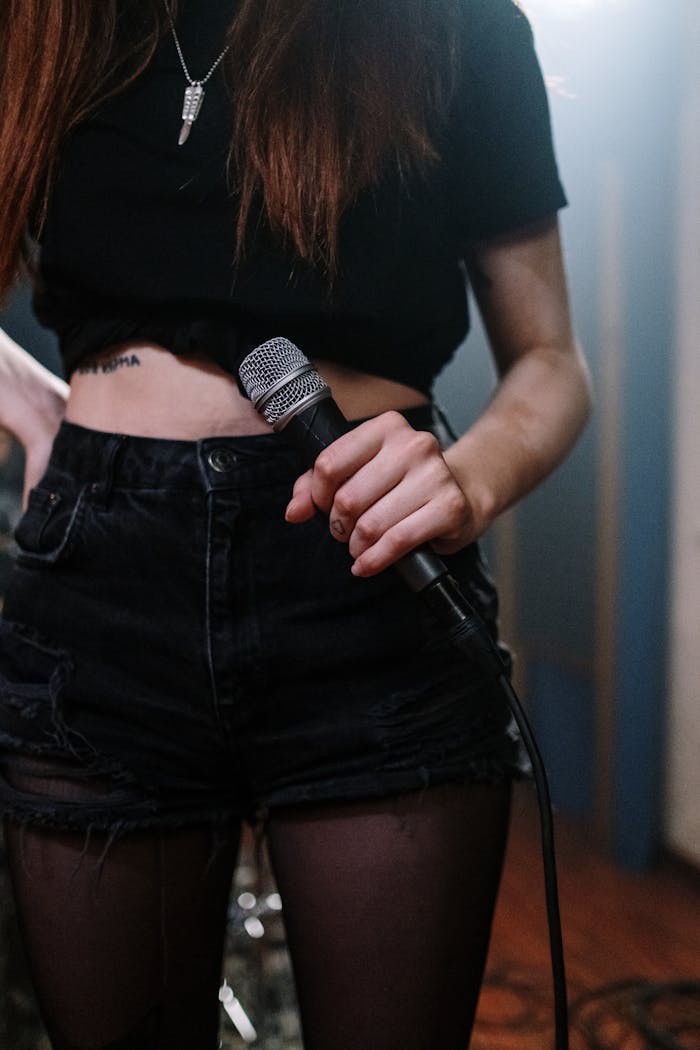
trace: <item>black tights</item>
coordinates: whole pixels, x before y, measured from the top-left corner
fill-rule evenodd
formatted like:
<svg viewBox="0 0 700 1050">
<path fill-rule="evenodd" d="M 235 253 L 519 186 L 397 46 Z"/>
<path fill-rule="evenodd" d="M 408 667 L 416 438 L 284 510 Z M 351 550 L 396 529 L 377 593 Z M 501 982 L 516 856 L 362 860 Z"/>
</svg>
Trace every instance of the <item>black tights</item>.
<svg viewBox="0 0 700 1050">
<path fill-rule="evenodd" d="M 449 785 L 394 799 L 314 805 L 273 812 L 266 826 L 270 856 L 281 896 L 298 993 L 305 1050 L 466 1050 L 481 981 L 507 829 L 510 793 L 507 786 Z M 238 832 L 218 843 L 207 828 L 126 834 L 110 844 L 102 837 L 7 824 L 6 838 L 19 915 L 42 1013 L 55 1050 L 215 1050 L 219 1013 L 218 997 L 227 903 L 238 846 Z"/>
</svg>

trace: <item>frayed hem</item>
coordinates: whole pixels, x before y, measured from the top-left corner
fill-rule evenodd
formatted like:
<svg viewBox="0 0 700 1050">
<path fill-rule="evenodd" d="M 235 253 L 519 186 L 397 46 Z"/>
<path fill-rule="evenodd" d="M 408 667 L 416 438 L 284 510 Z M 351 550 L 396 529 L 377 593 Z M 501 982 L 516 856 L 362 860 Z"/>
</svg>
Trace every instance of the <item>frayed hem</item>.
<svg viewBox="0 0 700 1050">
<path fill-rule="evenodd" d="M 76 819 L 64 814 L 28 812 L 22 807 L 7 805 L 0 809 L 2 817 L 23 829 L 38 828 L 62 832 L 80 832 L 87 835 L 104 834 L 109 836 L 107 848 L 126 834 L 142 831 L 146 832 L 176 830 L 198 827 L 210 827 L 216 830 L 241 821 L 252 823 L 256 817 L 230 810 L 212 811 L 193 811 L 186 814 L 153 814 L 117 820 L 112 817 L 87 816 L 82 814 Z"/>
<path fill-rule="evenodd" d="M 511 765 L 495 759 L 482 758 L 475 760 L 466 767 L 430 770 L 425 767 L 418 767 L 409 775 L 404 771 L 387 770 L 379 773 L 371 779 L 366 776 L 284 788 L 263 797 L 261 805 L 265 811 L 299 805 L 329 802 L 349 802 L 422 793 L 434 787 L 449 785 L 486 785 L 499 786 L 521 781 L 533 780 L 530 768 L 515 764 Z"/>
</svg>

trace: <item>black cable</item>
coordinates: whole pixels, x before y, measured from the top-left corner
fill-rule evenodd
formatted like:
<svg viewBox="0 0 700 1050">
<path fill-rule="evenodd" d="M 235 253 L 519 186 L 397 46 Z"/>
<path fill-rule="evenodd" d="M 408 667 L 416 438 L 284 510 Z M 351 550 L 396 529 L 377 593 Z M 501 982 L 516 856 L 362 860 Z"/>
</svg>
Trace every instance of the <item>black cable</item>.
<svg viewBox="0 0 700 1050">
<path fill-rule="evenodd" d="M 546 769 L 535 738 L 523 707 L 505 670 L 500 652 L 477 613 L 461 594 L 461 599 L 474 623 L 459 624 L 451 633 L 451 640 L 455 646 L 476 659 L 489 672 L 495 672 L 499 684 L 506 696 L 532 765 L 540 820 L 540 839 L 544 878 L 555 1014 L 555 1050 L 567 1050 L 569 1025 L 566 978 L 559 900 L 552 808 Z M 444 413 L 437 407 L 438 416 L 453 440 L 458 440 Z"/>
<path fill-rule="evenodd" d="M 503 673 L 498 680 L 508 698 L 511 709 L 532 764 L 538 802 L 540 821 L 540 839 L 544 878 L 554 1000 L 556 1043 L 557 1050 L 568 1047 L 568 1012 L 566 978 L 561 924 L 552 809 L 546 770 L 534 736 L 523 708 L 509 679 Z"/>
<path fill-rule="evenodd" d="M 544 761 L 523 706 L 505 670 L 501 654 L 476 611 L 463 598 L 465 606 L 478 625 L 475 629 L 462 626 L 453 632 L 452 643 L 473 656 L 489 671 L 494 671 L 504 693 L 531 762 L 539 815 L 539 839 L 545 879 L 545 896 L 554 999 L 555 1050 L 567 1050 L 569 1043 L 569 1014 L 566 971 L 559 905 L 559 896 L 554 839 L 554 825 L 548 779 Z M 458 439 L 441 409 L 437 408 L 439 418 L 454 442 Z"/>
<path fill-rule="evenodd" d="M 501 655 L 485 624 L 464 597 L 455 581 L 450 577 L 437 581 L 433 588 L 449 589 L 455 596 L 455 608 L 463 618 L 448 631 L 453 645 L 495 677 L 506 697 L 531 762 L 536 791 L 540 821 L 540 838 L 545 887 L 545 896 L 554 1001 L 555 1039 L 555 1050 L 569 1050 L 569 1027 L 566 976 L 560 913 L 552 809 L 546 769 L 530 725 L 521 703 L 507 675 Z M 439 603 L 434 602 L 429 588 L 423 594 L 438 617 L 446 606 L 443 594 Z"/>
</svg>

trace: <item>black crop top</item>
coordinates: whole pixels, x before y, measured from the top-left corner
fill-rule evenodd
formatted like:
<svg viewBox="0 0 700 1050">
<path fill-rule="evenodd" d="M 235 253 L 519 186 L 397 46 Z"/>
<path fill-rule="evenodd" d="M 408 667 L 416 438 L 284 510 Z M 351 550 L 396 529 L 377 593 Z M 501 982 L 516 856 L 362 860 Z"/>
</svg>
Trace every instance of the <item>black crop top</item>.
<svg viewBox="0 0 700 1050">
<path fill-rule="evenodd" d="M 528 21 L 512 0 L 462 0 L 467 30 L 462 84 L 437 143 L 442 160 L 423 178 L 416 177 L 402 188 L 393 174 L 360 195 L 341 222 L 338 276 L 330 290 L 322 273 L 300 261 L 260 224 L 241 264 L 234 268 L 235 203 L 226 188 L 225 165 L 230 129 L 230 103 L 220 69 L 207 84 L 203 109 L 185 146 L 177 146 L 184 79 L 171 34 L 165 36 L 150 66 L 133 84 L 108 101 L 74 132 L 64 149 L 41 242 L 34 307 L 40 321 L 57 332 L 67 375 L 86 354 L 132 339 L 155 341 L 178 354 L 204 352 L 233 373 L 239 350 L 239 331 L 254 342 L 276 335 L 287 336 L 311 358 L 324 358 L 403 383 L 426 393 L 469 329 L 463 257 L 467 241 L 509 231 L 552 213 L 565 204 L 553 152 L 546 95 Z M 232 7 L 231 0 L 186 2 L 178 30 L 190 71 L 201 77 L 219 52 Z"/>
</svg>

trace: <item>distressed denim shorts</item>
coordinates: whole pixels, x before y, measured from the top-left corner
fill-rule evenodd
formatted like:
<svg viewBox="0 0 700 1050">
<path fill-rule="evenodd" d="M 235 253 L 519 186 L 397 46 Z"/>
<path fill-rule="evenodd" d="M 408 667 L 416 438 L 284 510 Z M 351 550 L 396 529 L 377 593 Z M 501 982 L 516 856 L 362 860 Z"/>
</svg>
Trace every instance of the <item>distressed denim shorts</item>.
<svg viewBox="0 0 700 1050">
<path fill-rule="evenodd" d="M 185 442 L 108 434 L 65 423 L 56 438 L 51 461 L 15 531 L 18 555 L 0 623 L 0 799 L 3 809 L 18 820 L 66 828 L 110 830 L 223 822 L 277 806 L 405 793 L 443 782 L 500 781 L 527 773 L 527 760 L 499 686 L 446 642 L 422 603 L 391 570 L 369 580 L 352 577 L 347 547 L 334 540 L 323 517 L 292 526 L 283 519 L 293 482 L 306 465 L 282 435 L 269 434 Z M 496 596 L 476 544 L 445 560 L 495 634 Z M 430 407 L 405 413 L 417 429 L 436 429 Z M 73 783 L 75 792 L 55 791 L 56 778 Z"/>
</svg>

